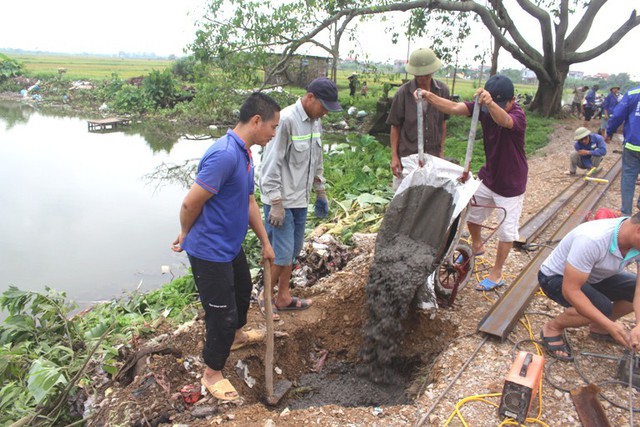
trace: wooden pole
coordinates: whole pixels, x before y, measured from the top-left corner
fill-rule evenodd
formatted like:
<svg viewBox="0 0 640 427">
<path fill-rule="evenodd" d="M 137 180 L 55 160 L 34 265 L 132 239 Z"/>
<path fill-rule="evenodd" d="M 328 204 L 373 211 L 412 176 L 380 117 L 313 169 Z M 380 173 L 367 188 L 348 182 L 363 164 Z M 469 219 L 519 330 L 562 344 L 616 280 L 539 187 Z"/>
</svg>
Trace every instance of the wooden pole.
<svg viewBox="0 0 640 427">
<path fill-rule="evenodd" d="M 274 329 L 273 320 L 272 297 L 272 289 L 271 280 L 270 263 L 268 260 L 264 265 L 264 290 L 266 325 L 266 333 L 267 331 L 266 342 L 265 369 L 265 385 L 267 393 L 267 400 L 270 404 L 274 399 L 273 370 L 274 344 Z"/>
</svg>

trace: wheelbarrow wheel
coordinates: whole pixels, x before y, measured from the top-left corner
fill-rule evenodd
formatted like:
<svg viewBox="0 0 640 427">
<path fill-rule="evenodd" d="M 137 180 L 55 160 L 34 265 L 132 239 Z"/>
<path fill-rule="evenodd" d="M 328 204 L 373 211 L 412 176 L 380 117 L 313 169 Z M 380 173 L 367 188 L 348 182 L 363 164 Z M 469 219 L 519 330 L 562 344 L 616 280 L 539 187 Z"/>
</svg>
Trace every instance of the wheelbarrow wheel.
<svg viewBox="0 0 640 427">
<path fill-rule="evenodd" d="M 449 304 L 453 303 L 458 290 L 462 289 L 469 279 L 474 269 L 474 260 L 471 249 L 468 245 L 462 243 L 457 245 L 449 257 L 443 260 L 441 264 L 439 265 L 434 284 L 436 292 L 438 296 L 446 298 Z"/>
</svg>

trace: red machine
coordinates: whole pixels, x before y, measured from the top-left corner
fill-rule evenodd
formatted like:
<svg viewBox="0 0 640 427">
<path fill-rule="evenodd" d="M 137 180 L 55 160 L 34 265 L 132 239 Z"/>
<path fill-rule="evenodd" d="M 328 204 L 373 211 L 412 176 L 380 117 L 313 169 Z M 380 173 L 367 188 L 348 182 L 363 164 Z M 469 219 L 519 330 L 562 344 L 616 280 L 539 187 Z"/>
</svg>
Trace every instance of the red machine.
<svg viewBox="0 0 640 427">
<path fill-rule="evenodd" d="M 544 357 L 529 352 L 521 351 L 517 356 L 508 373 L 504 386 L 500 405 L 498 410 L 499 416 L 514 418 L 519 424 L 524 422 L 537 393 L 542 377 L 544 365 Z"/>
</svg>

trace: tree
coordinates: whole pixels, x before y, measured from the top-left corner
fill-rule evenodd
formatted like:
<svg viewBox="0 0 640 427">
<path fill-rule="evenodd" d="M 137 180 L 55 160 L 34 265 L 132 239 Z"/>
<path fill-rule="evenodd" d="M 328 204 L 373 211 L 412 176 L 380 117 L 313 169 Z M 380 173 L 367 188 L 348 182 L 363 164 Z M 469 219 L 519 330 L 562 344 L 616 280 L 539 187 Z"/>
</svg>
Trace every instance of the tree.
<svg viewBox="0 0 640 427">
<path fill-rule="evenodd" d="M 612 48 L 631 30 L 640 24 L 640 18 L 633 9 L 628 19 L 612 31 L 607 31 L 603 41 L 594 48 L 582 52 L 578 51 L 585 41 L 591 29 L 595 17 L 607 0 L 593 0 L 589 1 L 569 0 L 552 1 L 542 0 L 516 0 L 519 7 L 539 22 L 542 41 L 542 51 L 536 50 L 514 24 L 505 1 L 501 0 L 489 0 L 486 6 L 474 1 L 466 0 L 418 0 L 406 2 L 389 3 L 381 0 L 380 4 L 372 5 L 362 8 L 350 8 L 344 9 L 326 18 L 321 25 L 327 25 L 344 15 L 356 16 L 422 9 L 429 11 L 438 10 L 476 14 L 494 38 L 499 46 L 511 53 L 513 57 L 536 74 L 539 81 L 538 89 L 530 108 L 546 116 L 554 115 L 560 113 L 563 87 L 570 65 L 591 60 Z M 577 5 L 584 6 L 584 13 L 572 31 L 568 33 L 570 16 Z M 313 35 L 319 28 L 308 34 Z"/>
<path fill-rule="evenodd" d="M 629 18 L 617 27 L 603 33 L 602 41 L 596 47 L 583 51 L 579 51 L 590 31 L 596 16 L 607 0 L 515 0 L 517 4 L 503 0 L 490 0 L 485 4 L 470 0 L 421 0 L 390 2 L 386 0 L 376 0 L 353 2 L 334 0 L 298 0 L 270 10 L 274 13 L 264 13 L 264 7 L 259 16 L 259 25 L 252 25 L 250 16 L 244 25 L 240 20 L 235 22 L 245 30 L 250 30 L 249 37 L 266 44 L 269 40 L 256 38 L 261 24 L 273 34 L 281 31 L 279 41 L 284 48 L 281 65 L 286 62 L 285 58 L 306 43 L 315 43 L 316 38 L 324 31 L 348 20 L 396 12 L 423 10 L 428 13 L 436 10 L 457 13 L 471 13 L 477 16 L 495 39 L 496 45 L 510 53 L 517 60 L 536 74 L 540 84 L 530 108 L 546 116 L 554 115 L 560 112 L 562 93 L 565 79 L 571 65 L 593 59 L 612 48 L 627 34 L 640 23 L 635 10 L 631 11 Z M 539 22 L 543 49 L 537 50 L 515 25 L 511 16 L 517 6 Z M 570 18 L 577 6 L 584 7 L 584 13 L 570 32 Z M 289 12 L 296 22 L 281 19 L 281 14 Z M 272 17 L 279 23 L 276 28 L 268 22 Z M 253 3 L 242 0 L 229 0 L 236 4 Z M 250 12 L 235 12 L 246 18 Z M 316 27 L 308 27 L 307 22 L 317 22 Z M 299 25 L 299 30 L 294 31 L 290 25 Z M 334 45 L 333 55 L 340 45 Z M 195 44 L 206 49 L 206 44 Z M 301 16 L 310 19 L 298 21 Z M 254 43 L 254 47 L 260 47 L 260 43 Z M 218 3 L 225 0 L 214 0 Z"/>
<path fill-rule="evenodd" d="M 213 61 L 225 72 L 231 73 L 234 77 L 253 84 L 261 83 L 257 76 L 265 71 L 264 82 L 268 81 L 271 76 L 281 72 L 286 68 L 289 58 L 303 46 L 310 44 L 326 52 L 332 59 L 331 77 L 335 82 L 337 69 L 340 59 L 340 43 L 344 36 L 356 37 L 355 26 L 351 26 L 353 19 L 358 15 L 342 14 L 324 25 L 320 17 L 333 16 L 348 5 L 359 6 L 362 1 L 330 0 L 294 0 L 270 3 L 260 0 L 212 0 L 196 34 L 196 39 L 190 47 L 195 53 L 196 58 L 206 61 Z M 305 32 L 312 32 L 314 28 L 321 28 L 308 38 Z M 225 13 L 232 10 L 231 15 Z"/>
</svg>

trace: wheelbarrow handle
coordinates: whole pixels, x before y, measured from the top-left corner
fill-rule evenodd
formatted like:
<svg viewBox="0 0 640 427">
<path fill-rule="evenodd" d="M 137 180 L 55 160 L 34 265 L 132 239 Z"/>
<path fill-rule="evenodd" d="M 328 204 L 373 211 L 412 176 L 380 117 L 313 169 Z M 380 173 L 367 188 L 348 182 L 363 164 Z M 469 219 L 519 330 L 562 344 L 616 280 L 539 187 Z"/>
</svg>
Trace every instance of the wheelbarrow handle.
<svg viewBox="0 0 640 427">
<path fill-rule="evenodd" d="M 425 162 L 424 151 L 424 139 L 423 116 L 423 102 L 420 87 L 417 90 L 417 117 L 418 139 L 417 138 L 418 146 L 418 158 L 420 167 L 424 166 Z"/>
<path fill-rule="evenodd" d="M 474 145 L 479 117 L 480 108 L 478 100 L 478 97 L 475 97 L 471 123 L 468 139 L 463 174 L 461 180 L 463 183 L 467 181 L 469 176 L 471 160 L 472 158 Z"/>
</svg>

